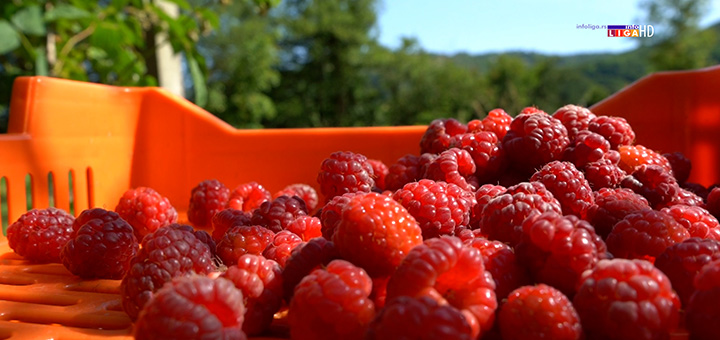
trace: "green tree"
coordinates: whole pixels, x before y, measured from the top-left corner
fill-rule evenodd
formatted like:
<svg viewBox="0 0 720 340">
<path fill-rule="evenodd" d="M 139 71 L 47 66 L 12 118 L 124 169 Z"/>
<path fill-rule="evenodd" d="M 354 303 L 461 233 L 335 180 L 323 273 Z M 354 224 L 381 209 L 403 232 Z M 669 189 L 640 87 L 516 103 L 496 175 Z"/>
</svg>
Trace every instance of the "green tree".
<svg viewBox="0 0 720 340">
<path fill-rule="evenodd" d="M 502 108 L 512 115 L 516 114 L 524 107 L 528 105 L 527 95 L 530 81 L 526 65 L 518 56 L 501 55 L 490 68 L 487 74 L 489 88 L 491 89 L 488 103 L 494 108 Z"/>
</svg>

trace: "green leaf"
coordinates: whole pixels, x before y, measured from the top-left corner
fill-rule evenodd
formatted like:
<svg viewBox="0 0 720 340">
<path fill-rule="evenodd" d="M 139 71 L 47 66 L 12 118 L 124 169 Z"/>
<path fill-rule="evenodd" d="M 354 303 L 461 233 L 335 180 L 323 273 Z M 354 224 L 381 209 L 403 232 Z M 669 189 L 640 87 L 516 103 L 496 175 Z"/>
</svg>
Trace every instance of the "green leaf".
<svg viewBox="0 0 720 340">
<path fill-rule="evenodd" d="M 0 20 L 0 54 L 4 54 L 9 52 L 19 47 L 21 43 L 18 34 L 12 26 L 5 20 Z"/>
<path fill-rule="evenodd" d="M 43 47 L 39 47 L 35 49 L 36 58 L 35 59 L 35 71 L 36 75 L 43 76 L 48 76 L 48 64 L 46 56 L 46 49 Z"/>
<path fill-rule="evenodd" d="M 190 10 L 191 8 L 191 7 L 188 1 L 184 0 L 163 0 L 166 2 L 173 3 L 177 5 L 178 5 L 178 7 L 184 10 Z"/>
<path fill-rule="evenodd" d="M 58 4 L 57 6 L 51 9 L 45 13 L 44 18 L 45 22 L 51 22 L 60 19 L 75 20 L 90 17 L 91 13 L 83 9 L 67 4 Z"/>
<path fill-rule="evenodd" d="M 201 70 L 197 60 L 194 56 L 186 54 L 188 62 L 193 83 L 193 87 L 195 92 L 195 104 L 202 107 L 206 105 L 208 97 L 207 86 L 203 73 Z"/>
<path fill-rule="evenodd" d="M 40 7 L 36 5 L 31 5 L 19 11 L 12 16 L 11 20 L 15 26 L 25 33 L 32 35 L 41 36 L 47 34 L 43 20 L 42 12 Z"/>
</svg>

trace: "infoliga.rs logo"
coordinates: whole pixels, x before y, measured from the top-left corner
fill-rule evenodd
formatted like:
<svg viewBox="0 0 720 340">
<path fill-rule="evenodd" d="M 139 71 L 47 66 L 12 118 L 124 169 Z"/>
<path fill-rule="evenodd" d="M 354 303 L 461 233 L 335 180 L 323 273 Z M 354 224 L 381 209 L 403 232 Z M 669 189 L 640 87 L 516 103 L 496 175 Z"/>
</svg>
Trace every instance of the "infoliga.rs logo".
<svg viewBox="0 0 720 340">
<path fill-rule="evenodd" d="M 652 25 L 608 25 L 608 37 L 652 37 L 654 34 L 654 29 Z"/>
</svg>

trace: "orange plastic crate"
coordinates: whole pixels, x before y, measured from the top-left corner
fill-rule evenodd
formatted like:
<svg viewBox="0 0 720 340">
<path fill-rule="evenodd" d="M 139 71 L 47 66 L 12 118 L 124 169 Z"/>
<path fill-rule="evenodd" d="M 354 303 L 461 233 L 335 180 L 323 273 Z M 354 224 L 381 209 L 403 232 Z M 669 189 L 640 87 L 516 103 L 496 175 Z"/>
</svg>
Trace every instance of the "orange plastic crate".
<svg viewBox="0 0 720 340">
<path fill-rule="evenodd" d="M 17 78 L 13 91 L 8 135 L 0 135 L 0 174 L 7 182 L 8 221 L 12 222 L 26 211 L 25 176 L 31 176 L 32 207 L 43 208 L 49 205 L 49 189 L 52 183 L 54 205 L 69 211 L 72 195 L 75 214 L 90 207 L 113 209 L 122 193 L 130 187 L 150 186 L 169 198 L 184 220 L 192 187 L 204 179 L 217 178 L 231 187 L 250 181 L 259 181 L 273 193 L 288 184 L 301 182 L 313 185 L 321 161 L 337 149 L 355 151 L 390 164 L 403 155 L 420 151 L 418 144 L 425 127 L 391 127 L 237 130 L 187 101 L 156 88 L 122 88 L 42 77 Z M 82 281 L 70 274 L 59 264 L 30 264 L 11 252 L 4 237 L 0 234 L 0 339 L 69 339 L 130 338 L 133 326 L 123 311 L 117 294 L 119 281 L 107 280 Z M 641 144 L 664 152 L 683 151 L 694 163 L 692 180 L 707 185 L 718 182 L 718 155 L 720 115 L 720 67 L 690 72 L 658 73 L 642 79 L 592 108 L 598 114 L 625 116 L 633 126 Z M 682 333 L 674 338 L 686 338 Z"/>
</svg>

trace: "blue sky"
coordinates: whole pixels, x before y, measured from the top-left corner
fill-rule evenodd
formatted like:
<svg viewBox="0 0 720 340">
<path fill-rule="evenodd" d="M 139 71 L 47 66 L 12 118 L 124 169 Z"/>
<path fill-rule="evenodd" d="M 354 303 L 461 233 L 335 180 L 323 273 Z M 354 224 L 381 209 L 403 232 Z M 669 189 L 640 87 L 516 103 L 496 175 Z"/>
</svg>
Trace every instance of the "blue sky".
<svg viewBox="0 0 720 340">
<path fill-rule="evenodd" d="M 449 54 L 460 52 L 479 53 L 513 51 L 520 50 L 564 55 L 568 54 L 598 52 L 620 52 L 636 47 L 638 38 L 608 38 L 606 30 L 576 29 L 577 24 L 609 25 L 647 24 L 636 19 L 643 17 L 636 1 L 619 0 L 458 0 L 381 0 L 379 15 L 379 39 L 384 46 L 398 47 L 402 36 L 417 38 L 426 51 Z M 700 24 L 706 26 L 720 20 L 720 1 L 711 1 L 711 8 Z"/>
</svg>

